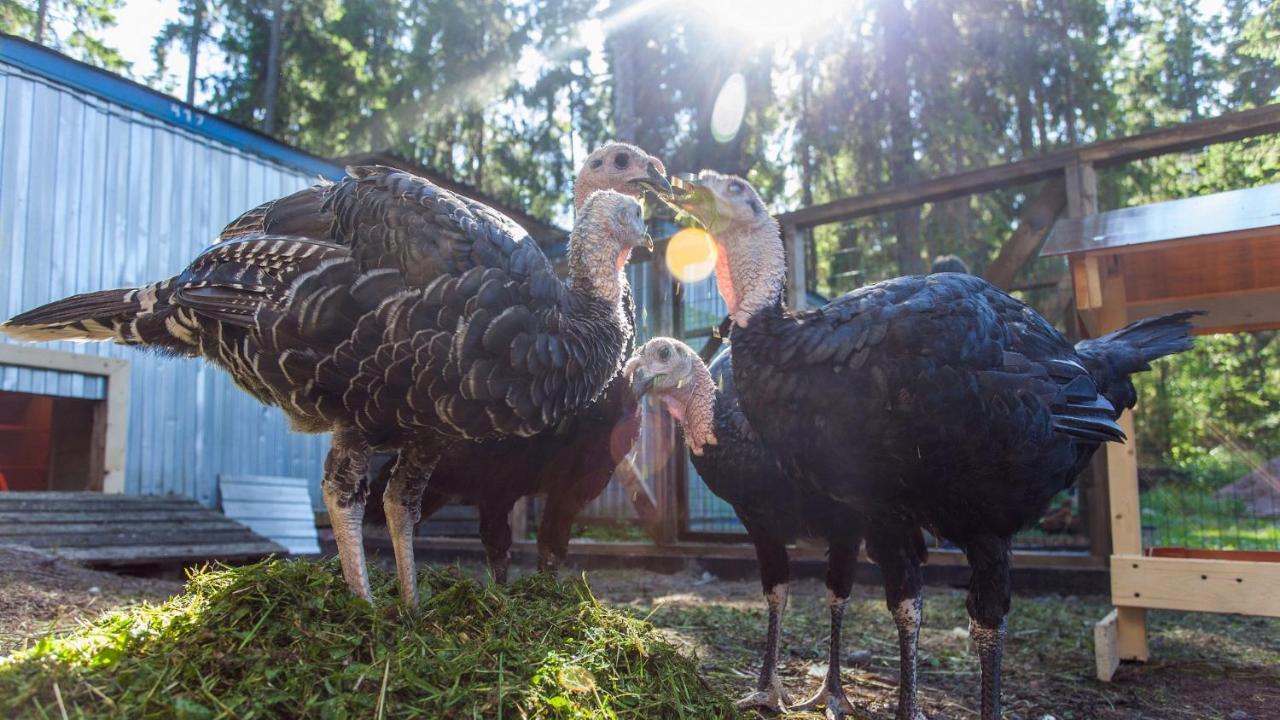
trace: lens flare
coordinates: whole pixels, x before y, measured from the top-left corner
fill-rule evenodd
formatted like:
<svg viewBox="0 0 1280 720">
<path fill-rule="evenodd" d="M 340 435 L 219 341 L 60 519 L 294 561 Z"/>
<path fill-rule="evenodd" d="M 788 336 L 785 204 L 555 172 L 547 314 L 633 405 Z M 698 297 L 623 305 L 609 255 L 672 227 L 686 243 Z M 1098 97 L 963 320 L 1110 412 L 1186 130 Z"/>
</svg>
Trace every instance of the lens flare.
<svg viewBox="0 0 1280 720">
<path fill-rule="evenodd" d="M 717 249 L 710 235 L 704 230 L 690 227 L 682 229 L 669 239 L 666 251 L 666 262 L 668 270 L 679 281 L 685 283 L 694 283 L 705 279 L 714 271 L 717 258 Z"/>
<path fill-rule="evenodd" d="M 734 73 L 726 80 L 718 94 L 714 104 L 710 123 L 712 134 L 715 140 L 721 143 L 727 143 L 733 140 L 739 132 L 744 118 L 747 98 L 745 78 L 739 73 Z"/>
</svg>

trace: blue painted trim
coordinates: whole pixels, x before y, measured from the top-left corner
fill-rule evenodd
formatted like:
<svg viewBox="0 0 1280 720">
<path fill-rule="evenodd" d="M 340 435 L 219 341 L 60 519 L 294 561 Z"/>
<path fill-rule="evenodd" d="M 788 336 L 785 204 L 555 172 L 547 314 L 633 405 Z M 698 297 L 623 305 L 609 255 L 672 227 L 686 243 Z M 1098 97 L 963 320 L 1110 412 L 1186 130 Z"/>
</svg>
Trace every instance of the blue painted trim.
<svg viewBox="0 0 1280 720">
<path fill-rule="evenodd" d="M 264 134 L 202 111 L 181 101 L 115 74 L 72 59 L 56 52 L 13 36 L 0 34 L 0 61 L 17 66 L 29 72 L 119 105 L 238 149 L 269 159 L 298 170 L 336 180 L 343 176 L 344 169 L 324 159 L 282 143 Z"/>
</svg>

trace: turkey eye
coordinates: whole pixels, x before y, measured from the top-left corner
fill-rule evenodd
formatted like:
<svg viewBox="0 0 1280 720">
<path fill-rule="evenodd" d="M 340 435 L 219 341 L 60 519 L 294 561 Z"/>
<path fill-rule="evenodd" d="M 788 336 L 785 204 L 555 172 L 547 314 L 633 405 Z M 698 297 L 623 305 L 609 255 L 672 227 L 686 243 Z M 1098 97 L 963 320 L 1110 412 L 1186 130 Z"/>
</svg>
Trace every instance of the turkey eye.
<svg viewBox="0 0 1280 720">
<path fill-rule="evenodd" d="M 603 160 L 598 158 L 591 162 L 590 167 L 594 169 L 600 168 L 603 164 Z"/>
<path fill-rule="evenodd" d="M 729 184 L 728 188 L 730 192 L 736 193 L 740 193 L 742 191 L 743 187 L 741 183 L 735 181 Z"/>
<path fill-rule="evenodd" d="M 664 346 L 659 349 L 658 354 L 660 360 L 665 361 L 669 360 L 671 355 L 671 350 L 669 346 Z"/>
<path fill-rule="evenodd" d="M 625 153 L 620 153 L 614 157 L 614 165 L 620 169 L 624 169 L 628 167 L 630 162 L 630 156 Z"/>
</svg>

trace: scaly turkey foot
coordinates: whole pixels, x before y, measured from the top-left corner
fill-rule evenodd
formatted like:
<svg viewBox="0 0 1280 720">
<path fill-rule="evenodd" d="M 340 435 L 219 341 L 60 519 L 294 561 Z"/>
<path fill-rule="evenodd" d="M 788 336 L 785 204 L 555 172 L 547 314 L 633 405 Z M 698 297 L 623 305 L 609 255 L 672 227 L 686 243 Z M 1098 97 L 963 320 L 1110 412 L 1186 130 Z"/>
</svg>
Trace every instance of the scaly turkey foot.
<svg viewBox="0 0 1280 720">
<path fill-rule="evenodd" d="M 810 711 L 822 706 L 825 710 L 825 715 L 828 720 L 841 720 L 847 715 L 852 715 L 855 711 L 841 687 L 831 688 L 824 687 L 819 689 L 817 693 L 808 700 L 799 704 L 788 707 L 788 711 Z"/>
<path fill-rule="evenodd" d="M 779 679 L 775 676 L 766 689 L 758 690 L 735 702 L 735 706 L 740 710 L 760 709 L 780 714 L 785 712 L 791 701 L 790 697 L 783 687 Z"/>
</svg>

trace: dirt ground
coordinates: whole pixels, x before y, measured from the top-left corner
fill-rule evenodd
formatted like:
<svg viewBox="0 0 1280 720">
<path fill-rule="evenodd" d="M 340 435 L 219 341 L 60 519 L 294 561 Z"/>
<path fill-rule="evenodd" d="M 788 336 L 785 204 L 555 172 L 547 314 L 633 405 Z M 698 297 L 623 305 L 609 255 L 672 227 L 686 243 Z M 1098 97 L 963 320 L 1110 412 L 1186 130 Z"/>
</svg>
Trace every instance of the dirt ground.
<svg viewBox="0 0 1280 720">
<path fill-rule="evenodd" d="M 1093 679 L 1092 624 L 1109 610 L 1102 597 L 1015 597 L 1005 661 L 1005 720 L 1158 720 L 1189 719 L 1259 720 L 1280 718 L 1280 620 L 1153 611 L 1149 617 L 1151 663 L 1122 667 L 1114 683 L 1104 684 Z M 588 573 L 596 597 L 653 622 L 698 659 L 712 683 L 735 697 L 746 693 L 758 669 L 766 615 L 757 583 L 685 574 L 669 575 L 613 570 Z M 0 546 L 0 656 L 49 630 L 66 629 L 111 607 L 165 597 L 181 589 L 178 583 L 85 570 L 32 551 Z M 932 720 L 974 718 L 979 678 L 976 660 L 967 652 L 963 591 L 929 587 L 921 641 L 923 706 Z M 845 619 L 845 688 L 861 720 L 887 720 L 893 717 L 897 676 L 896 634 L 877 588 L 858 585 Z M 828 620 L 820 581 L 794 582 L 785 625 L 781 668 L 784 682 L 797 701 L 817 690 L 824 668 Z M 822 716 L 796 713 L 787 717 L 806 720 Z"/>
<path fill-rule="evenodd" d="M 182 583 L 129 577 L 86 569 L 25 546 L 0 545 L 0 657 L 47 632 L 71 629 L 81 620 L 95 616 L 104 610 L 148 600 L 162 600 L 181 590 Z"/>
</svg>

